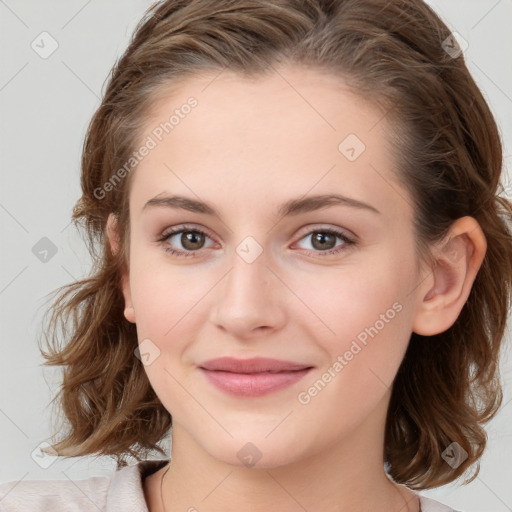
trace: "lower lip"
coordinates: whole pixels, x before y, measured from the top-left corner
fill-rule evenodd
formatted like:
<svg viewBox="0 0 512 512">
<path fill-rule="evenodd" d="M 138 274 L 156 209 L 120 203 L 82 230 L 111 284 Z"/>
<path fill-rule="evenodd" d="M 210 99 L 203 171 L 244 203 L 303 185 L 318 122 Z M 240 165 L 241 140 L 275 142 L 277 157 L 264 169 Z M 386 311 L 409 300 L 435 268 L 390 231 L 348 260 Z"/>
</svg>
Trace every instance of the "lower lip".
<svg viewBox="0 0 512 512">
<path fill-rule="evenodd" d="M 290 371 L 285 371 L 277 373 L 262 373 L 244 374 L 221 371 L 212 371 L 200 368 L 208 380 L 219 389 L 229 394 L 237 396 L 254 397 L 265 395 L 279 390 L 292 385 L 302 379 L 312 368 L 307 368 L 302 370 Z"/>
</svg>

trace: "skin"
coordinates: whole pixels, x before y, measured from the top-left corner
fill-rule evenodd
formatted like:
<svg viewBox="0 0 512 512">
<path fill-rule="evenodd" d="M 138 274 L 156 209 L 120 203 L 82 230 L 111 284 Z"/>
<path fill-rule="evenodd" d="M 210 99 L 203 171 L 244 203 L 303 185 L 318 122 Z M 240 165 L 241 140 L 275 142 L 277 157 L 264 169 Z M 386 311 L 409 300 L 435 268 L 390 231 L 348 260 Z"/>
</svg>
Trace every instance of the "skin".
<svg viewBox="0 0 512 512">
<path fill-rule="evenodd" d="M 428 336 L 449 329 L 463 307 L 486 250 L 485 238 L 476 220 L 466 216 L 452 225 L 450 251 L 433 247 L 438 262 L 431 267 L 418 261 L 414 249 L 412 199 L 396 180 L 394 159 L 384 137 L 391 128 L 380 109 L 348 91 L 340 79 L 289 66 L 253 81 L 230 72 L 193 77 L 156 104 L 146 125 L 144 138 L 192 95 L 199 103 L 138 165 L 131 184 L 129 267 L 121 282 L 128 321 L 136 323 L 139 341 L 149 338 L 161 353 L 145 369 L 155 391 L 173 418 L 172 461 L 161 487 L 166 510 L 224 511 L 228 510 L 331 511 L 418 511 L 418 500 L 410 490 L 389 480 L 383 469 L 384 425 L 393 381 L 413 331 Z M 297 384 L 262 397 L 242 398 L 227 395 L 210 384 L 196 367 L 204 360 L 227 355 L 242 358 L 262 356 L 311 364 L 315 369 Z M 307 405 L 299 402 L 298 393 L 306 391 L 349 349 L 353 340 L 397 303 L 402 307 Z M 363 201 L 380 212 L 339 204 L 282 218 L 276 212 L 285 201 L 309 195 L 334 193 Z M 142 208 L 152 197 L 175 194 L 208 202 L 220 213 L 216 216 L 161 206 Z M 339 253 L 325 256 L 313 241 L 312 233 L 335 227 L 358 239 L 353 247 L 336 238 L 329 247 L 343 248 Z M 181 233 L 159 243 L 162 233 L 187 222 L 208 235 L 193 248 L 182 246 Z M 164 468 L 145 479 L 144 488 L 150 512 L 163 512 L 159 489 Z M 367 148 L 355 161 L 349 161 L 337 148 L 348 134 L 356 134 Z M 236 248 L 249 235 L 257 241 L 263 252 L 250 264 L 237 254 Z M 236 454 L 250 441 L 262 455 L 253 467 L 245 466 Z M 113 250 L 119 250 L 119 231 L 111 215 L 107 232 Z M 168 247 L 196 253 L 194 257 L 173 256 L 163 249 Z"/>
</svg>

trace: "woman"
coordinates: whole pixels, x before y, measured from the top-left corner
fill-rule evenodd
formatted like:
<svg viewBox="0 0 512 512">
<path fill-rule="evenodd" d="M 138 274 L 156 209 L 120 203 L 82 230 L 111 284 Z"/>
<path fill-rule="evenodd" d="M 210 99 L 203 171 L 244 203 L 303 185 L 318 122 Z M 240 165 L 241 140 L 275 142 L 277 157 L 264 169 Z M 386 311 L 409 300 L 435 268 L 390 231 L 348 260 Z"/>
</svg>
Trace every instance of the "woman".
<svg viewBox="0 0 512 512">
<path fill-rule="evenodd" d="M 226 510 L 447 511 L 452 509 L 417 493 L 453 481 L 476 467 L 485 447 L 485 423 L 495 415 L 502 400 L 497 363 L 510 305 L 512 278 L 511 204 L 497 194 L 503 159 L 495 121 L 466 67 L 452 35 L 433 11 L 420 0 L 244 1 L 161 1 L 146 13 L 122 59 L 114 67 L 102 102 L 91 122 L 82 154 L 82 191 L 72 218 L 85 223 L 96 263 L 90 278 L 66 287 L 55 302 L 48 330 L 47 363 L 65 366 L 61 404 L 69 425 L 52 447 L 62 456 L 99 454 L 116 456 L 120 469 L 110 478 L 95 478 L 80 482 L 20 482 L 0 503 L 4 510 Z M 145 460 L 172 427 L 171 460 Z M 68 334 L 63 344 L 58 338 L 59 326 Z M 129 456 L 140 462 L 126 466 Z"/>
</svg>

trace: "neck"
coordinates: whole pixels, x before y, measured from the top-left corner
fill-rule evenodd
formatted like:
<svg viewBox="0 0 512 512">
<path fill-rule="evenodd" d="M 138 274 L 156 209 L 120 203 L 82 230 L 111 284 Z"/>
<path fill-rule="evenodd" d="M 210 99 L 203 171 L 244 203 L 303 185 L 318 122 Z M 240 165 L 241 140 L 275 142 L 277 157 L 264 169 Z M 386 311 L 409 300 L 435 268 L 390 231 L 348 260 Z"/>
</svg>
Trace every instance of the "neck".
<svg viewBox="0 0 512 512">
<path fill-rule="evenodd" d="M 177 510 L 201 510 L 211 512 L 225 512 L 227 503 L 230 510 L 295 512 L 301 509 L 311 512 L 329 511 L 346 512 L 358 510 L 378 510 L 382 512 L 418 512 L 418 499 L 412 491 L 391 481 L 384 471 L 383 462 L 383 435 L 372 424 L 360 425 L 350 437 L 307 458 L 268 468 L 237 466 L 225 463 L 212 457 L 199 446 L 179 424 L 175 424 L 172 433 L 172 456 L 170 466 L 158 472 L 158 499 L 151 499 L 151 512 L 169 512 Z M 160 497 L 160 490 L 164 504 L 162 508 Z M 160 480 L 167 469 L 165 479 Z"/>
</svg>

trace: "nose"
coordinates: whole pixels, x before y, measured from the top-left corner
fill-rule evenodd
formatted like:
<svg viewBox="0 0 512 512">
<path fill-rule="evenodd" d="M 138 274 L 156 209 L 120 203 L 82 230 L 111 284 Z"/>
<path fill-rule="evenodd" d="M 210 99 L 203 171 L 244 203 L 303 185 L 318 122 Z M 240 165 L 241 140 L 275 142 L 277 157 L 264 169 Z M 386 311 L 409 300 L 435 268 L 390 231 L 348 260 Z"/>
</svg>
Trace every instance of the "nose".
<svg viewBox="0 0 512 512">
<path fill-rule="evenodd" d="M 232 264 L 231 268 L 220 283 L 215 287 L 214 302 L 211 311 L 210 319 L 212 323 L 222 330 L 238 338 L 249 338 L 278 330 L 286 323 L 286 294 L 290 293 L 270 267 L 264 252 L 253 262 L 246 262 L 235 250 L 231 260 Z"/>
</svg>

